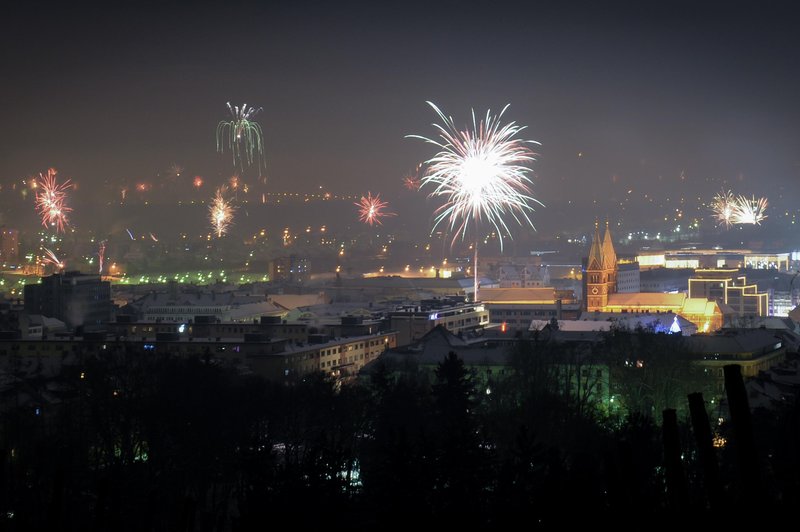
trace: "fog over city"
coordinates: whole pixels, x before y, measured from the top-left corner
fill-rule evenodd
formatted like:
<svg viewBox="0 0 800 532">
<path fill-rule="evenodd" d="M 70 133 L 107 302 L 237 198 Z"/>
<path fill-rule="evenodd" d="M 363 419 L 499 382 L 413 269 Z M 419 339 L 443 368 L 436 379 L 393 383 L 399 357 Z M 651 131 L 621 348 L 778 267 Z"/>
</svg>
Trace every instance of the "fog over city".
<svg viewBox="0 0 800 532">
<path fill-rule="evenodd" d="M 398 216 L 386 219 L 380 229 L 421 241 L 430 233 L 437 201 L 427 199 L 430 188 L 410 192 L 402 181 L 435 153 L 433 147 L 407 135 L 435 136 L 437 116 L 425 102 L 434 102 L 462 128 L 471 123 L 471 114 L 498 113 L 510 103 L 502 119 L 525 127 L 520 137 L 540 142 L 531 168 L 532 196 L 543 203 L 531 216 L 538 233 L 512 224 L 508 230 L 529 243 L 589 235 L 595 218 L 610 220 L 619 234 L 641 231 L 666 234 L 696 226 L 697 239 L 723 244 L 798 245 L 793 229 L 800 190 L 796 96 L 800 83 L 797 67 L 798 36 L 782 3 L 747 10 L 734 3 L 606 4 L 502 2 L 482 7 L 453 2 L 392 4 L 287 2 L 266 5 L 125 7 L 93 7 L 33 4 L 15 10 L 2 37 L 4 129 L 0 133 L 0 208 L 4 222 L 25 231 L 36 230 L 33 190 L 24 195 L 25 182 L 54 166 L 62 179 L 72 179 L 70 224 L 77 232 L 103 238 L 153 232 L 163 242 L 203 235 L 209 230 L 206 205 L 235 173 L 242 184 L 233 200 L 239 207 L 227 238 L 240 241 L 263 227 L 273 236 L 289 226 L 294 231 L 325 225 L 340 236 L 365 231 L 354 203 L 369 192 L 380 194 Z M 216 125 L 230 116 L 226 103 L 252 106 L 263 133 L 263 157 L 258 163 L 234 166 L 230 152 L 217 149 Z M 722 190 L 768 200 L 767 217 L 759 227 L 718 228 L 709 205 Z M 343 198 L 323 207 L 313 199 L 286 207 L 276 204 L 279 197 L 324 193 Z"/>
</svg>

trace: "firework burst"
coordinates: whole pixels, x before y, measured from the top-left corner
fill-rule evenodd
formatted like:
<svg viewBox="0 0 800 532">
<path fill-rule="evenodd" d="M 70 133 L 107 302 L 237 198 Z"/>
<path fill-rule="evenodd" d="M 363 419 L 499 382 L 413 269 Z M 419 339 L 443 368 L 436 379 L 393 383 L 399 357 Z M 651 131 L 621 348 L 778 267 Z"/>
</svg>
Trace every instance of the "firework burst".
<svg viewBox="0 0 800 532">
<path fill-rule="evenodd" d="M 354 204 L 359 207 L 359 220 L 370 225 L 382 225 L 381 218 L 396 215 L 395 213 L 388 212 L 383 209 L 389 206 L 387 202 L 381 201 L 379 193 L 373 197 L 369 191 L 366 197 L 362 196 L 360 201 Z"/>
<path fill-rule="evenodd" d="M 71 180 L 67 179 L 64 183 L 58 183 L 56 175 L 57 171 L 53 168 L 49 168 L 46 174 L 40 174 L 36 187 L 39 191 L 36 196 L 36 205 L 38 213 L 42 220 L 42 225 L 46 227 L 50 226 L 55 227 L 58 232 L 64 232 L 67 221 L 67 215 L 72 209 L 66 206 L 67 192 L 71 185 Z"/>
<path fill-rule="evenodd" d="M 497 231 L 502 246 L 503 234 L 509 232 L 505 217 L 510 216 L 521 225 L 526 224 L 534 228 L 528 213 L 533 211 L 532 203 L 543 205 L 530 195 L 530 179 L 526 176 L 530 171 L 526 164 L 533 162 L 536 155 L 529 146 L 538 142 L 514 139 L 524 128 L 512 122 L 502 126 L 500 120 L 508 106 L 495 117 L 487 110 L 486 118 L 478 122 L 473 111 L 472 129 L 461 131 L 456 128 L 452 118 L 445 115 L 435 104 L 428 102 L 443 121 L 443 125 L 433 124 L 440 134 L 438 140 L 412 135 L 438 147 L 440 151 L 431 159 L 426 162 L 428 169 L 421 179 L 421 186 L 431 185 L 435 188 L 428 196 L 445 198 L 446 203 L 436 211 L 434 229 L 445 220 L 454 234 L 453 243 L 460 236 L 464 239 L 470 226 L 485 220 Z"/>
<path fill-rule="evenodd" d="M 180 177 L 184 170 L 184 168 L 176 163 L 170 165 L 167 171 L 167 177 L 174 180 Z"/>
<path fill-rule="evenodd" d="M 422 172 L 423 164 L 418 164 L 414 171 L 409 174 L 403 178 L 403 183 L 404 187 L 411 191 L 415 191 L 419 190 L 421 184 L 421 180 L 420 176 Z"/>
<path fill-rule="evenodd" d="M 221 153 L 227 148 L 231 152 L 234 166 L 238 166 L 243 172 L 245 163 L 249 166 L 256 162 L 260 173 L 261 173 L 264 148 L 263 141 L 263 133 L 260 124 L 253 119 L 262 109 L 249 106 L 245 103 L 241 107 L 233 106 L 228 101 L 227 105 L 231 116 L 229 120 L 219 121 L 216 132 L 217 151 Z"/>
<path fill-rule="evenodd" d="M 228 183 L 231 189 L 235 191 L 238 190 L 240 183 L 240 178 L 238 174 L 234 174 L 229 178 Z"/>
<path fill-rule="evenodd" d="M 406 189 L 413 191 L 419 190 L 420 186 L 420 179 L 414 176 L 407 176 L 403 178 L 403 184 Z"/>
<path fill-rule="evenodd" d="M 515 138 L 525 128 L 513 122 L 504 125 L 500 122 L 508 105 L 496 116 L 487 111 L 485 119 L 478 121 L 473 110 L 471 129 L 459 130 L 451 117 L 446 116 L 434 103 L 428 102 L 443 123 L 433 125 L 438 131 L 438 140 L 416 135 L 411 136 L 436 146 L 440 150 L 426 162 L 427 170 L 421 178 L 421 187 L 428 185 L 434 186 L 428 197 L 442 197 L 446 202 L 435 211 L 434 229 L 444 221 L 453 235 L 452 246 L 458 238 L 464 239 L 470 227 L 485 221 L 497 231 L 502 249 L 504 233 L 509 233 L 506 217 L 510 217 L 520 225 L 527 225 L 535 229 L 529 215 L 534 210 L 532 204 L 543 204 L 531 196 L 528 164 L 536 160 L 531 145 L 540 143 Z M 477 251 L 479 246 L 475 245 L 474 291 L 477 299 Z"/>
<path fill-rule="evenodd" d="M 723 190 L 715 196 L 711 204 L 711 208 L 714 213 L 714 217 L 718 225 L 724 225 L 729 228 L 733 223 L 733 217 L 736 200 L 731 191 L 727 191 Z"/>
<path fill-rule="evenodd" d="M 732 217 L 733 223 L 738 224 L 745 224 L 760 225 L 763 220 L 768 217 L 764 214 L 769 203 L 766 198 L 750 198 L 740 195 L 736 200 L 733 210 Z"/>
<path fill-rule="evenodd" d="M 228 227 L 232 224 L 233 214 L 235 209 L 231 204 L 224 196 L 227 187 L 223 186 L 217 189 L 216 194 L 209 206 L 209 218 L 214 229 L 218 237 L 222 237 L 227 231 Z"/>
</svg>

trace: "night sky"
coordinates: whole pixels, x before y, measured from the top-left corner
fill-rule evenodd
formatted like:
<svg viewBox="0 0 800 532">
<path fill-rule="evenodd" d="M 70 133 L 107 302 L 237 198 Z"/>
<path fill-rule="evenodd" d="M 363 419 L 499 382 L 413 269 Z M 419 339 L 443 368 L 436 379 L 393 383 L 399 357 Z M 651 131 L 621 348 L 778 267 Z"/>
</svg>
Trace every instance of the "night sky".
<svg viewBox="0 0 800 532">
<path fill-rule="evenodd" d="M 2 128 L 0 132 L 0 183 L 9 184 L 53 166 L 79 184 L 84 202 L 106 182 L 162 179 L 173 162 L 185 167 L 185 175 L 203 175 L 211 185 L 233 173 L 229 157 L 216 152 L 215 126 L 227 116 L 226 101 L 264 106 L 257 118 L 265 133 L 267 190 L 309 192 L 322 188 L 344 194 L 381 193 L 389 202 L 405 193 L 400 179 L 433 153 L 429 145 L 404 137 L 409 134 L 434 135 L 435 116 L 425 102 L 431 100 L 464 125 L 473 107 L 479 114 L 511 104 L 504 118 L 526 125 L 525 137 L 542 142 L 532 191 L 547 205 L 622 197 L 629 190 L 654 196 L 687 192 L 710 197 L 723 186 L 739 193 L 769 196 L 775 208 L 794 208 L 800 193 L 800 105 L 800 35 L 789 3 L 747 4 L 732 2 L 587 3 L 543 2 L 398 2 L 391 5 L 296 1 L 283 3 L 149 7 L 140 3 L 123 9 L 110 2 L 84 9 L 68 2 L 57 8 L 34 2 L 4 13 L 0 52 Z M 538 210 L 539 220 L 566 213 Z M 0 209 L 13 209 L 11 199 L 4 197 Z"/>
</svg>

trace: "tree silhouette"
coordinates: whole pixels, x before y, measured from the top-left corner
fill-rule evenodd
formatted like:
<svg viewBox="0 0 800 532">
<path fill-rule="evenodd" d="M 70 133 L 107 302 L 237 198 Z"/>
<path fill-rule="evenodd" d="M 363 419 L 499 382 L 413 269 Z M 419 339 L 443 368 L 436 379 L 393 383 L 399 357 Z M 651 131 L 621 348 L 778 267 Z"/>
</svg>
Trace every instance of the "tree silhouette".
<svg viewBox="0 0 800 532">
<path fill-rule="evenodd" d="M 435 463 L 436 478 L 434 489 L 435 504 L 441 513 L 440 518 L 446 516 L 448 525 L 474 526 L 483 519 L 487 468 L 487 458 L 481 446 L 480 430 L 476 418 L 477 396 L 473 374 L 467 370 L 463 361 L 451 350 L 435 370 L 436 380 L 432 387 L 433 401 L 433 423 L 436 446 Z"/>
</svg>

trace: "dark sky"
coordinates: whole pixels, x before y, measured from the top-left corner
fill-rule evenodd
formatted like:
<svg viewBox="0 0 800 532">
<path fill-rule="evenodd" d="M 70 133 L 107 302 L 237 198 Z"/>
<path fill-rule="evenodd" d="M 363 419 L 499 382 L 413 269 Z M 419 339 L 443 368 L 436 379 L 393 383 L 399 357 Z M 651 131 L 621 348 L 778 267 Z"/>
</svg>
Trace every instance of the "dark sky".
<svg viewBox="0 0 800 532">
<path fill-rule="evenodd" d="M 670 2 L 439 2 L 289 2 L 257 5 L 220 3 L 151 7 L 141 2 L 120 8 L 113 2 L 83 8 L 67 1 L 57 8 L 36 2 L 3 14 L 0 56 L 0 147 L 0 182 L 9 183 L 53 166 L 79 183 L 84 192 L 103 180 L 154 179 L 174 162 L 213 181 L 231 173 L 229 156 L 216 153 L 214 134 L 217 122 L 227 116 L 225 102 L 253 104 L 265 108 L 257 117 L 264 128 L 269 189 L 307 192 L 322 187 L 342 193 L 380 192 L 387 198 L 402 194 L 401 177 L 432 153 L 430 146 L 403 137 L 412 133 L 433 135 L 434 114 L 424 101 L 432 100 L 463 125 L 472 107 L 480 113 L 512 104 L 505 117 L 528 126 L 526 137 L 542 142 L 533 192 L 546 203 L 604 197 L 632 187 L 656 196 L 674 193 L 676 184 L 705 195 L 715 193 L 725 181 L 743 194 L 800 196 L 800 105 L 800 33 L 790 3 Z"/>
</svg>

